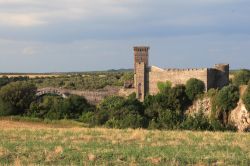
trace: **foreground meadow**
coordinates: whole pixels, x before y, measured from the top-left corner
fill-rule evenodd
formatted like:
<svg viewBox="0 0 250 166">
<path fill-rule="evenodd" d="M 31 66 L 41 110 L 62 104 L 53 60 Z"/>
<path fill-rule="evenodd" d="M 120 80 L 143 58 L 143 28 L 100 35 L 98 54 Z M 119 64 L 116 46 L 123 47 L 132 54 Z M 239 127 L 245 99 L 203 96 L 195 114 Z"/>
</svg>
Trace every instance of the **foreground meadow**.
<svg viewBox="0 0 250 166">
<path fill-rule="evenodd" d="M 250 134 L 246 133 L 197 132 L 187 131 L 162 131 L 136 130 L 129 129 L 123 130 L 96 128 L 84 128 L 74 125 L 62 126 L 51 124 L 47 124 L 40 122 L 22 122 L 7 120 L 0 120 L 0 165 L 25 165 L 29 164 L 54 165 L 156 165 L 181 165 L 192 164 L 201 165 L 250 165 Z"/>
</svg>

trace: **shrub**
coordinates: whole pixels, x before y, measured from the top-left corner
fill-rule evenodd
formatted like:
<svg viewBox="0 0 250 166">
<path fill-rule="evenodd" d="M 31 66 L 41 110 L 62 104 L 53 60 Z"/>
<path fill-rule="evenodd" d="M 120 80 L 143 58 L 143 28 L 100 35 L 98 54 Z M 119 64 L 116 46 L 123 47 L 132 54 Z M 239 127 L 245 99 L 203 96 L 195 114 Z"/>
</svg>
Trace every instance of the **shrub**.
<svg viewBox="0 0 250 166">
<path fill-rule="evenodd" d="M 84 123 L 86 123 L 90 125 L 95 125 L 95 113 L 93 112 L 85 112 L 87 113 L 83 113 L 79 120 Z"/>
<path fill-rule="evenodd" d="M 131 95 L 126 99 L 122 97 L 114 96 L 108 97 L 103 100 L 98 106 L 98 111 L 97 109 L 95 117 L 96 123 L 96 125 L 101 125 L 106 124 L 104 125 L 110 127 L 123 128 L 137 128 L 146 127 L 147 125 L 147 121 L 145 117 L 144 116 L 144 108 L 143 104 L 136 99 L 134 95 Z"/>
<path fill-rule="evenodd" d="M 159 104 L 156 103 L 152 105 L 145 110 L 145 114 L 149 121 L 149 128 L 152 129 L 175 129 L 179 127 L 179 123 L 181 122 L 181 116 L 180 111 L 174 111 L 167 109 L 162 108 Z"/>
<path fill-rule="evenodd" d="M 228 115 L 229 111 L 233 110 L 237 105 L 237 103 L 239 100 L 239 98 L 240 96 L 238 87 L 237 87 L 233 85 L 228 85 L 230 86 L 223 87 L 218 93 L 216 97 L 216 115 L 218 118 L 218 119 L 223 121 L 224 125 L 227 125 L 228 121 Z"/>
<path fill-rule="evenodd" d="M 63 112 L 65 112 L 64 108 L 63 107 L 63 98 L 56 96 L 44 96 L 44 97 L 39 100 L 41 101 L 35 101 L 30 104 L 30 107 L 26 114 L 28 116 L 32 117 L 45 119 L 56 120 L 64 118 L 63 116 Z"/>
<path fill-rule="evenodd" d="M 159 127 L 163 129 L 177 129 L 179 126 L 180 121 L 180 117 L 178 111 L 166 110 L 160 110 L 159 114 L 158 123 Z"/>
<path fill-rule="evenodd" d="M 163 109 L 178 110 L 184 110 L 185 107 L 190 103 L 188 98 L 185 92 L 185 87 L 181 85 L 179 85 L 175 87 L 168 90 L 168 93 L 160 93 L 155 96 L 151 97 L 150 96 L 146 98 L 145 105 L 147 102 L 156 103 L 158 103 Z M 146 105 L 151 104 L 149 103 Z"/>
<path fill-rule="evenodd" d="M 250 83 L 249 83 L 247 88 L 245 92 L 244 93 L 243 97 L 243 101 L 245 105 L 247 110 L 248 110 L 249 113 L 250 111 Z"/>
<path fill-rule="evenodd" d="M 250 79 L 250 70 L 242 69 L 244 70 L 241 70 L 235 74 L 235 76 L 233 80 L 233 83 L 237 86 L 243 85 L 247 85 Z"/>
<path fill-rule="evenodd" d="M 17 110 L 13 105 L 8 102 L 5 102 L 0 99 L 0 116 L 4 116 L 13 115 L 17 114 Z"/>
<path fill-rule="evenodd" d="M 146 119 L 142 116 L 138 114 L 128 113 L 123 117 L 123 118 L 119 120 L 119 128 L 145 128 L 147 127 L 147 123 Z"/>
<path fill-rule="evenodd" d="M 111 119 L 109 119 L 105 124 L 106 127 L 111 128 L 120 128 L 120 124 L 119 120 L 117 120 L 113 118 Z"/>
<path fill-rule="evenodd" d="M 29 109 L 26 114 L 28 116 L 40 118 L 46 119 L 45 118 L 53 120 L 60 119 L 79 119 L 82 115 L 84 113 L 89 112 L 94 110 L 94 107 L 89 104 L 85 98 L 78 96 L 72 95 L 65 99 L 64 99 L 58 96 L 45 96 L 40 99 L 40 100 L 32 102 Z"/>
<path fill-rule="evenodd" d="M 222 110 L 227 112 L 233 109 L 237 106 L 237 102 L 239 101 L 240 93 L 239 95 L 239 90 L 236 86 L 232 85 L 231 85 L 223 87 L 223 88 L 219 91 L 217 96 L 216 99 L 217 104 L 218 108 Z"/>
<path fill-rule="evenodd" d="M 158 82 L 157 84 L 158 90 L 159 88 L 160 93 L 164 93 L 170 89 L 171 89 L 172 85 L 173 84 L 169 81 L 164 82 L 166 83 L 162 82 Z"/>
<path fill-rule="evenodd" d="M 21 114 L 25 112 L 25 110 L 29 108 L 30 104 L 35 98 L 36 90 L 37 88 L 32 84 L 25 82 L 12 82 L 14 83 L 10 83 L 5 86 L 2 87 L 0 91 L 0 99 L 5 103 L 6 103 L 10 104 L 12 108 L 16 108 L 18 112 L 18 114 Z"/>
<path fill-rule="evenodd" d="M 63 105 L 64 109 L 63 116 L 68 118 L 71 119 L 77 119 L 85 112 L 92 111 L 94 109 L 87 101 L 84 97 L 73 95 L 72 95 L 63 101 Z"/>
<path fill-rule="evenodd" d="M 209 121 L 204 115 L 202 111 L 200 111 L 200 112 L 192 116 L 191 115 L 186 117 L 186 118 L 181 125 L 181 128 L 187 130 L 212 130 L 212 128 L 209 122 Z"/>
<path fill-rule="evenodd" d="M 103 125 L 109 120 L 110 116 L 109 117 L 109 112 L 108 112 L 104 110 L 99 110 L 95 112 L 95 120 L 94 124 L 97 125 Z"/>
<path fill-rule="evenodd" d="M 123 107 L 126 101 L 126 99 L 122 97 L 116 96 L 111 96 L 106 98 L 98 105 L 98 109 L 103 110 L 110 111 L 119 109 Z"/>
<path fill-rule="evenodd" d="M 203 81 L 193 78 L 192 78 L 188 80 L 186 84 L 186 93 L 189 99 L 192 101 L 195 99 L 197 95 L 203 94 L 205 89 L 205 85 Z"/>
<path fill-rule="evenodd" d="M 19 81 L 26 81 L 30 79 L 27 77 L 21 77 L 23 76 L 15 77 L 10 77 L 10 78 L 6 76 L 4 76 L 0 78 L 0 87 L 7 85 L 9 83 Z"/>
</svg>

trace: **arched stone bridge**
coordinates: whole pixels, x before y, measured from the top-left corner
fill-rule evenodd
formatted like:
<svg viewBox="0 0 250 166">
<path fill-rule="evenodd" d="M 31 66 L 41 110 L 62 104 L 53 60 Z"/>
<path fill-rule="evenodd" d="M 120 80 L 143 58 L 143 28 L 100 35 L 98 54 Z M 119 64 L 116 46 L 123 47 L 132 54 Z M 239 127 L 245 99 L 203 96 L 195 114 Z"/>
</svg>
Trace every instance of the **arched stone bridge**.
<svg viewBox="0 0 250 166">
<path fill-rule="evenodd" d="M 62 89 L 52 88 L 41 88 L 43 89 L 38 89 L 36 95 L 37 96 L 39 97 L 45 95 L 50 94 L 54 94 L 60 96 L 64 97 L 62 98 L 67 98 L 68 94 Z"/>
<path fill-rule="evenodd" d="M 91 91 L 86 91 L 72 90 L 59 88 L 47 87 L 46 88 L 42 88 L 37 90 L 36 96 L 40 97 L 41 96 L 48 94 L 53 94 L 61 96 L 64 98 L 66 98 L 70 95 L 76 95 L 84 97 L 91 103 L 93 104 L 97 104 L 98 103 L 106 97 L 109 96 L 114 95 L 118 95 L 119 93 L 120 88 L 112 87 L 107 87 L 103 89 L 99 90 Z"/>
</svg>

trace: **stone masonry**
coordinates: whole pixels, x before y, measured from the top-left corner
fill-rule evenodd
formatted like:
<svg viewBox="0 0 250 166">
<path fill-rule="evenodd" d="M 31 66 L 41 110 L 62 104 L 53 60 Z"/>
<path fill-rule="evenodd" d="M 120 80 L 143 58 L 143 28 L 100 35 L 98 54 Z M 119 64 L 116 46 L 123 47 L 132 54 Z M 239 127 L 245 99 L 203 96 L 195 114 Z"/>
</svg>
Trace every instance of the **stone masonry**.
<svg viewBox="0 0 250 166">
<path fill-rule="evenodd" d="M 148 66 L 148 61 L 149 53 L 148 55 L 149 47 L 134 47 L 134 84 L 137 96 L 140 101 L 144 100 L 146 94 L 156 95 L 159 91 L 157 85 L 158 82 L 163 82 L 170 81 L 173 86 L 180 84 L 185 84 L 191 78 L 195 78 L 200 80 L 204 82 L 207 91 L 212 88 L 221 88 L 229 84 L 229 64 L 218 64 L 214 66 L 214 68 L 190 69 L 164 69 L 153 66 Z"/>
</svg>

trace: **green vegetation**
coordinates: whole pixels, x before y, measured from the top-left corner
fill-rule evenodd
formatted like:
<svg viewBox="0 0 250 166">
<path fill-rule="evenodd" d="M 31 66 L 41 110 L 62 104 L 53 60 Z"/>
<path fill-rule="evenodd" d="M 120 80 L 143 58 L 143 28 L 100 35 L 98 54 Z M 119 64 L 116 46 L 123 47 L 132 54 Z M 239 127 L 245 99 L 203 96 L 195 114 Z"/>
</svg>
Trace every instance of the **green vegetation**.
<svg viewBox="0 0 250 166">
<path fill-rule="evenodd" d="M 250 111 L 250 81 L 245 92 L 243 96 L 243 101 L 245 105 L 247 110 L 248 110 L 249 113 Z"/>
<path fill-rule="evenodd" d="M 250 135 L 245 133 L 212 132 L 166 131 L 134 130 L 128 129 L 118 130 L 114 129 L 86 128 L 58 128 L 58 126 L 49 125 L 42 123 L 20 122 L 0 120 L 0 126 L 6 127 L 0 129 L 0 135 L 1 139 L 0 146 L 0 165 L 249 165 L 250 161 L 250 152 L 249 148 L 250 144 Z"/>
<path fill-rule="evenodd" d="M 229 111 L 233 110 L 237 105 L 238 100 L 239 102 L 240 95 L 238 87 L 237 87 L 233 85 L 229 85 L 221 89 L 218 93 L 216 97 L 216 103 L 217 113 L 216 113 L 218 118 L 222 120 L 226 124 L 228 120 L 228 117 Z"/>
<path fill-rule="evenodd" d="M 0 88 L 3 86 L 8 84 L 9 83 L 19 81 L 26 81 L 30 78 L 26 77 L 20 77 L 22 76 L 18 77 L 12 77 L 10 78 L 6 76 L 2 76 L 4 77 L 0 77 Z"/>
<path fill-rule="evenodd" d="M 103 100 L 99 105 L 94 115 L 96 120 L 96 124 L 101 125 L 106 125 L 107 127 L 118 128 L 143 128 L 147 127 L 147 120 L 144 116 L 144 109 L 142 103 L 141 103 L 133 96 L 132 96 L 127 99 L 120 97 L 112 96 Z"/>
<path fill-rule="evenodd" d="M 191 115 L 186 115 L 185 112 L 198 96 L 203 96 L 204 88 L 200 81 L 192 79 L 185 85 L 179 85 L 172 87 L 169 82 L 159 84 L 160 93 L 154 96 L 148 95 L 143 103 L 138 101 L 133 93 L 127 98 L 112 96 L 106 98 L 96 106 L 89 104 L 84 97 L 70 96 L 64 99 L 59 96 L 43 96 L 39 98 L 35 98 L 36 86 L 32 83 L 39 78 L 24 80 L 12 80 L 2 86 L 0 90 L 0 131 L 0 165 L 95 165 L 105 164 L 110 165 L 150 165 L 154 164 L 165 165 L 248 165 L 250 161 L 249 142 L 249 134 L 238 133 L 200 132 L 196 131 L 234 131 L 227 120 L 229 112 L 234 109 L 239 99 L 239 90 L 237 86 L 229 85 L 220 90 L 210 90 L 206 95 L 213 99 L 213 115 L 207 117 L 203 114 L 204 110 Z M 249 86 L 243 99 L 249 110 Z M 123 74 L 115 81 L 127 80 L 131 79 L 130 74 Z M 97 128 L 97 127 L 118 128 L 124 130 Z M 152 129 L 167 130 L 178 130 L 176 131 L 159 131 Z M 19 115 L 12 117 L 8 118 L 9 115 Z M 83 76 L 73 76 L 69 79 Z M 96 127 L 94 128 L 81 128 L 83 127 Z M 98 76 L 100 82 L 102 77 Z M 151 130 L 136 129 L 143 128 Z M 183 130 L 194 130 L 189 132 Z M 127 129 L 133 128 L 138 130 Z"/>
<path fill-rule="evenodd" d="M 0 93 L 0 100 L 2 104 L 2 106 L 0 106 L 0 114 L 6 115 L 11 114 L 20 114 L 24 113 L 26 109 L 28 109 L 31 103 L 35 98 L 36 91 L 36 87 L 32 84 L 25 82 L 21 82 L 17 81 L 19 82 L 13 82 L 2 87 Z"/>
<path fill-rule="evenodd" d="M 36 85 L 38 88 L 49 87 L 62 88 L 76 90 L 92 90 L 101 89 L 107 86 L 123 86 L 124 82 L 124 81 L 133 79 L 133 72 L 99 72 L 95 73 L 88 73 L 80 74 L 68 75 L 64 75 L 57 77 L 37 78 L 29 79 L 29 82 Z"/>
<path fill-rule="evenodd" d="M 227 112 L 233 109 L 237 106 L 237 102 L 239 101 L 240 93 L 239 95 L 239 90 L 236 86 L 232 85 L 228 85 L 230 86 L 226 86 L 220 90 L 217 96 L 217 104 L 219 108 L 220 109 Z"/>
<path fill-rule="evenodd" d="M 243 85 L 247 85 L 250 79 L 250 70 L 243 69 L 241 70 L 236 72 L 235 76 L 233 80 L 233 83 L 237 86 Z"/>
<path fill-rule="evenodd" d="M 163 92 L 166 91 L 172 87 L 172 83 L 169 81 L 165 81 L 167 82 L 158 82 L 157 85 L 158 88 L 161 93 L 165 93 Z"/>
<path fill-rule="evenodd" d="M 55 96 L 45 96 L 38 101 L 35 101 L 31 103 L 30 108 L 25 114 L 26 116 L 39 118 L 46 119 L 57 119 L 55 120 L 62 119 L 79 119 L 82 114 L 86 112 L 92 111 L 95 108 L 89 104 L 84 97 L 76 96 L 72 95 L 65 99 Z"/>
<path fill-rule="evenodd" d="M 171 130 L 175 129 L 196 130 L 210 130 L 214 131 L 219 130 L 231 130 L 227 121 L 228 112 L 235 107 L 239 98 L 238 88 L 232 85 L 225 87 L 221 90 L 215 93 L 216 99 L 215 111 L 217 116 L 206 117 L 202 114 L 192 115 L 186 115 L 185 112 L 189 106 L 191 106 L 196 98 L 204 93 L 204 84 L 202 81 L 195 79 L 190 79 L 186 85 L 179 85 L 172 87 L 170 82 L 162 83 L 158 84 L 160 91 L 161 92 L 154 96 L 148 95 L 143 103 L 137 101 L 135 93 L 126 98 L 115 96 L 111 96 L 104 99 L 99 105 L 95 106 L 88 103 L 85 98 L 77 96 L 70 96 L 67 98 L 63 98 L 59 96 L 49 96 L 35 97 L 36 88 L 32 83 L 31 79 L 26 81 L 22 81 L 12 82 L 4 86 L 0 90 L 0 116 L 16 115 L 33 118 L 38 118 L 46 120 L 56 120 L 69 119 L 84 123 L 90 126 L 103 126 L 111 128 L 137 128 L 160 129 L 166 129 Z M 131 79 L 129 72 L 121 75 L 118 79 L 127 80 Z M 118 76 L 120 74 L 115 72 L 114 76 Z M 80 76 L 74 76 L 77 78 Z"/>
<path fill-rule="evenodd" d="M 203 81 L 193 78 L 189 80 L 188 80 L 186 84 L 186 93 L 190 100 L 194 100 L 197 96 L 203 94 L 205 89 L 205 85 Z"/>
</svg>

